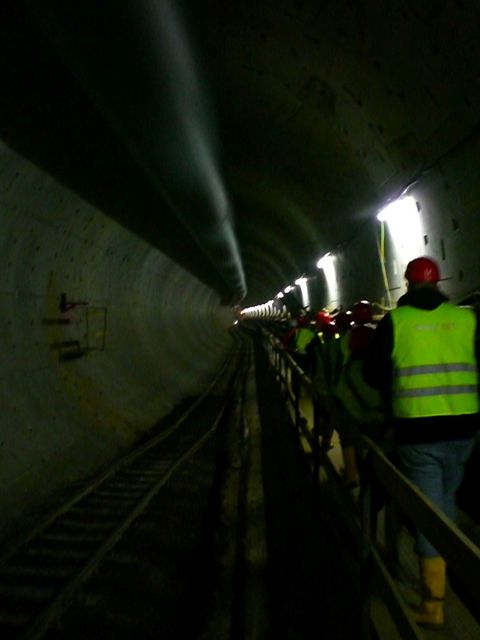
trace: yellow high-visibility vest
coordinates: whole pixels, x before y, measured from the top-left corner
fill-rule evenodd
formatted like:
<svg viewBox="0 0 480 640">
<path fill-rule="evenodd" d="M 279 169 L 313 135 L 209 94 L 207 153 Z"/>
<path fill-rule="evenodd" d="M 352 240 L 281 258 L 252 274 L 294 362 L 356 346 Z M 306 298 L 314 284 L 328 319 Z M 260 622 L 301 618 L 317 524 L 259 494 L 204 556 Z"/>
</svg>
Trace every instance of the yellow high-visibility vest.
<svg viewBox="0 0 480 640">
<path fill-rule="evenodd" d="M 383 422 L 385 415 L 382 398 L 379 391 L 370 387 L 364 380 L 362 371 L 363 357 L 355 357 L 349 350 L 350 331 L 341 337 L 339 341 L 339 347 L 342 353 L 342 368 L 335 380 L 333 389 L 335 397 L 339 400 L 348 414 L 361 424 L 369 424 Z"/>
<path fill-rule="evenodd" d="M 305 353 L 306 346 L 315 338 L 315 333 L 312 329 L 308 328 L 300 327 L 295 336 L 295 349 L 301 353 Z"/>
<path fill-rule="evenodd" d="M 445 302 L 434 310 L 428 311 L 409 306 L 403 306 L 391 311 L 394 345 L 392 354 L 393 366 L 392 408 L 394 417 L 403 418 L 473 414 L 479 412 L 478 383 L 478 376 L 475 352 L 475 338 L 476 318 L 473 310 L 458 307 Z"/>
</svg>

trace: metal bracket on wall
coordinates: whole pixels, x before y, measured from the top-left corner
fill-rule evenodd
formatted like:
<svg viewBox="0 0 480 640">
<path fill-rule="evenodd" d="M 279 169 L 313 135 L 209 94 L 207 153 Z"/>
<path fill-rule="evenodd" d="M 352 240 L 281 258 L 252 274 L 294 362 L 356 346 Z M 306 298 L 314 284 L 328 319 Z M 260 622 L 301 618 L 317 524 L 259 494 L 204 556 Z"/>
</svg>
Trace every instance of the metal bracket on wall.
<svg viewBox="0 0 480 640">
<path fill-rule="evenodd" d="M 87 351 L 104 351 L 106 344 L 107 316 L 107 307 L 95 307 L 89 306 L 86 311 L 86 347 Z"/>
<path fill-rule="evenodd" d="M 59 310 L 63 313 L 82 306 L 87 306 L 89 303 L 85 301 L 67 301 L 67 293 L 61 293 L 60 296 Z"/>
</svg>

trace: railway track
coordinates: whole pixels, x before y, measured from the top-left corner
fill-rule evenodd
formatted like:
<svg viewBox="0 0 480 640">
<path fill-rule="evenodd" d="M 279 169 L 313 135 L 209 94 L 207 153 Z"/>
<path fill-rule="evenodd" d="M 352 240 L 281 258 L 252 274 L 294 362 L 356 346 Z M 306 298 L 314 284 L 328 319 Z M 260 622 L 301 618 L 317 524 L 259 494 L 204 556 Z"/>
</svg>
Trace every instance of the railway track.
<svg viewBox="0 0 480 640">
<path fill-rule="evenodd" d="M 43 637 L 49 628 L 57 622 L 75 599 L 88 579 L 95 573 L 133 524 L 146 510 L 175 472 L 205 444 L 216 431 L 224 416 L 235 385 L 243 370 L 241 363 L 246 361 L 239 346 L 209 389 L 167 430 L 136 449 L 88 484 L 0 555 L 0 637 L 4 640 L 16 639 L 31 640 Z"/>
</svg>

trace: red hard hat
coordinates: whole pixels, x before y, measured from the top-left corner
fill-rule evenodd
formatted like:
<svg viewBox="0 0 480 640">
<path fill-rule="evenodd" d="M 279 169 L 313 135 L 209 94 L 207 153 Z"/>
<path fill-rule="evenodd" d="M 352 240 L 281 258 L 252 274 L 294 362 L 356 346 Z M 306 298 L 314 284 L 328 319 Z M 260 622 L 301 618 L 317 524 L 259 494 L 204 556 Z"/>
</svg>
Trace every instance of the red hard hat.
<svg viewBox="0 0 480 640">
<path fill-rule="evenodd" d="M 361 300 L 353 305 L 352 310 L 352 320 L 357 324 L 363 324 L 367 323 L 372 322 L 373 315 L 372 308 L 371 304 L 365 300 Z"/>
<path fill-rule="evenodd" d="M 315 316 L 316 326 L 318 329 L 322 329 L 328 325 L 332 322 L 332 318 L 330 314 L 328 312 L 324 311 L 318 311 Z"/>
<path fill-rule="evenodd" d="M 433 260 L 427 257 L 419 257 L 409 262 L 405 272 L 405 277 L 410 284 L 430 283 L 435 284 L 440 280 L 440 274 L 438 266 Z"/>
</svg>

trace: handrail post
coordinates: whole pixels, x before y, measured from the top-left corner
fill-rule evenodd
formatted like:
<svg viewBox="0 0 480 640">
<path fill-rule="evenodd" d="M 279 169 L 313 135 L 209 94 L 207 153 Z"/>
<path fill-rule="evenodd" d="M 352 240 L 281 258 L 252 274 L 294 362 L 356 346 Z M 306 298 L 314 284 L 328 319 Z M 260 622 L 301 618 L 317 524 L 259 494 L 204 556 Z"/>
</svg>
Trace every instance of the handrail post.
<svg viewBox="0 0 480 640">
<path fill-rule="evenodd" d="M 289 380 L 288 377 L 288 370 L 287 361 L 285 357 L 283 359 L 283 371 L 284 389 L 284 393 L 288 395 Z M 291 375 L 290 377 L 290 382 L 291 380 Z"/>
<path fill-rule="evenodd" d="M 317 393 L 314 393 L 312 398 L 313 404 L 313 447 L 312 451 L 313 457 L 313 464 L 314 486 L 317 490 L 320 485 L 320 447 L 321 425 L 321 421 L 319 401 Z"/>
<path fill-rule="evenodd" d="M 365 470 L 362 480 L 361 517 L 362 532 L 361 567 L 361 640 L 370 640 L 371 636 L 371 612 L 370 614 L 373 570 L 372 546 L 376 537 L 376 517 L 373 510 L 373 502 L 372 498 L 373 490 L 373 463 L 371 454 L 368 454 L 365 460 Z"/>
<path fill-rule="evenodd" d="M 392 499 L 388 497 L 385 503 L 385 561 L 390 572 L 393 576 L 397 577 L 398 575 L 400 563 L 399 556 L 398 540 L 400 527 L 400 524 L 398 508 L 396 504 Z"/>
<path fill-rule="evenodd" d="M 294 398 L 294 419 L 295 429 L 299 439 L 301 434 L 300 429 L 300 400 L 301 386 L 300 375 L 297 369 L 294 369 L 292 373 L 294 382 L 293 386 Z"/>
<path fill-rule="evenodd" d="M 277 371 L 279 388 L 280 388 L 280 393 L 284 392 L 283 391 L 282 386 L 282 363 L 283 357 L 282 359 L 282 355 L 278 350 L 277 354 L 278 358 L 278 367 Z"/>
</svg>

